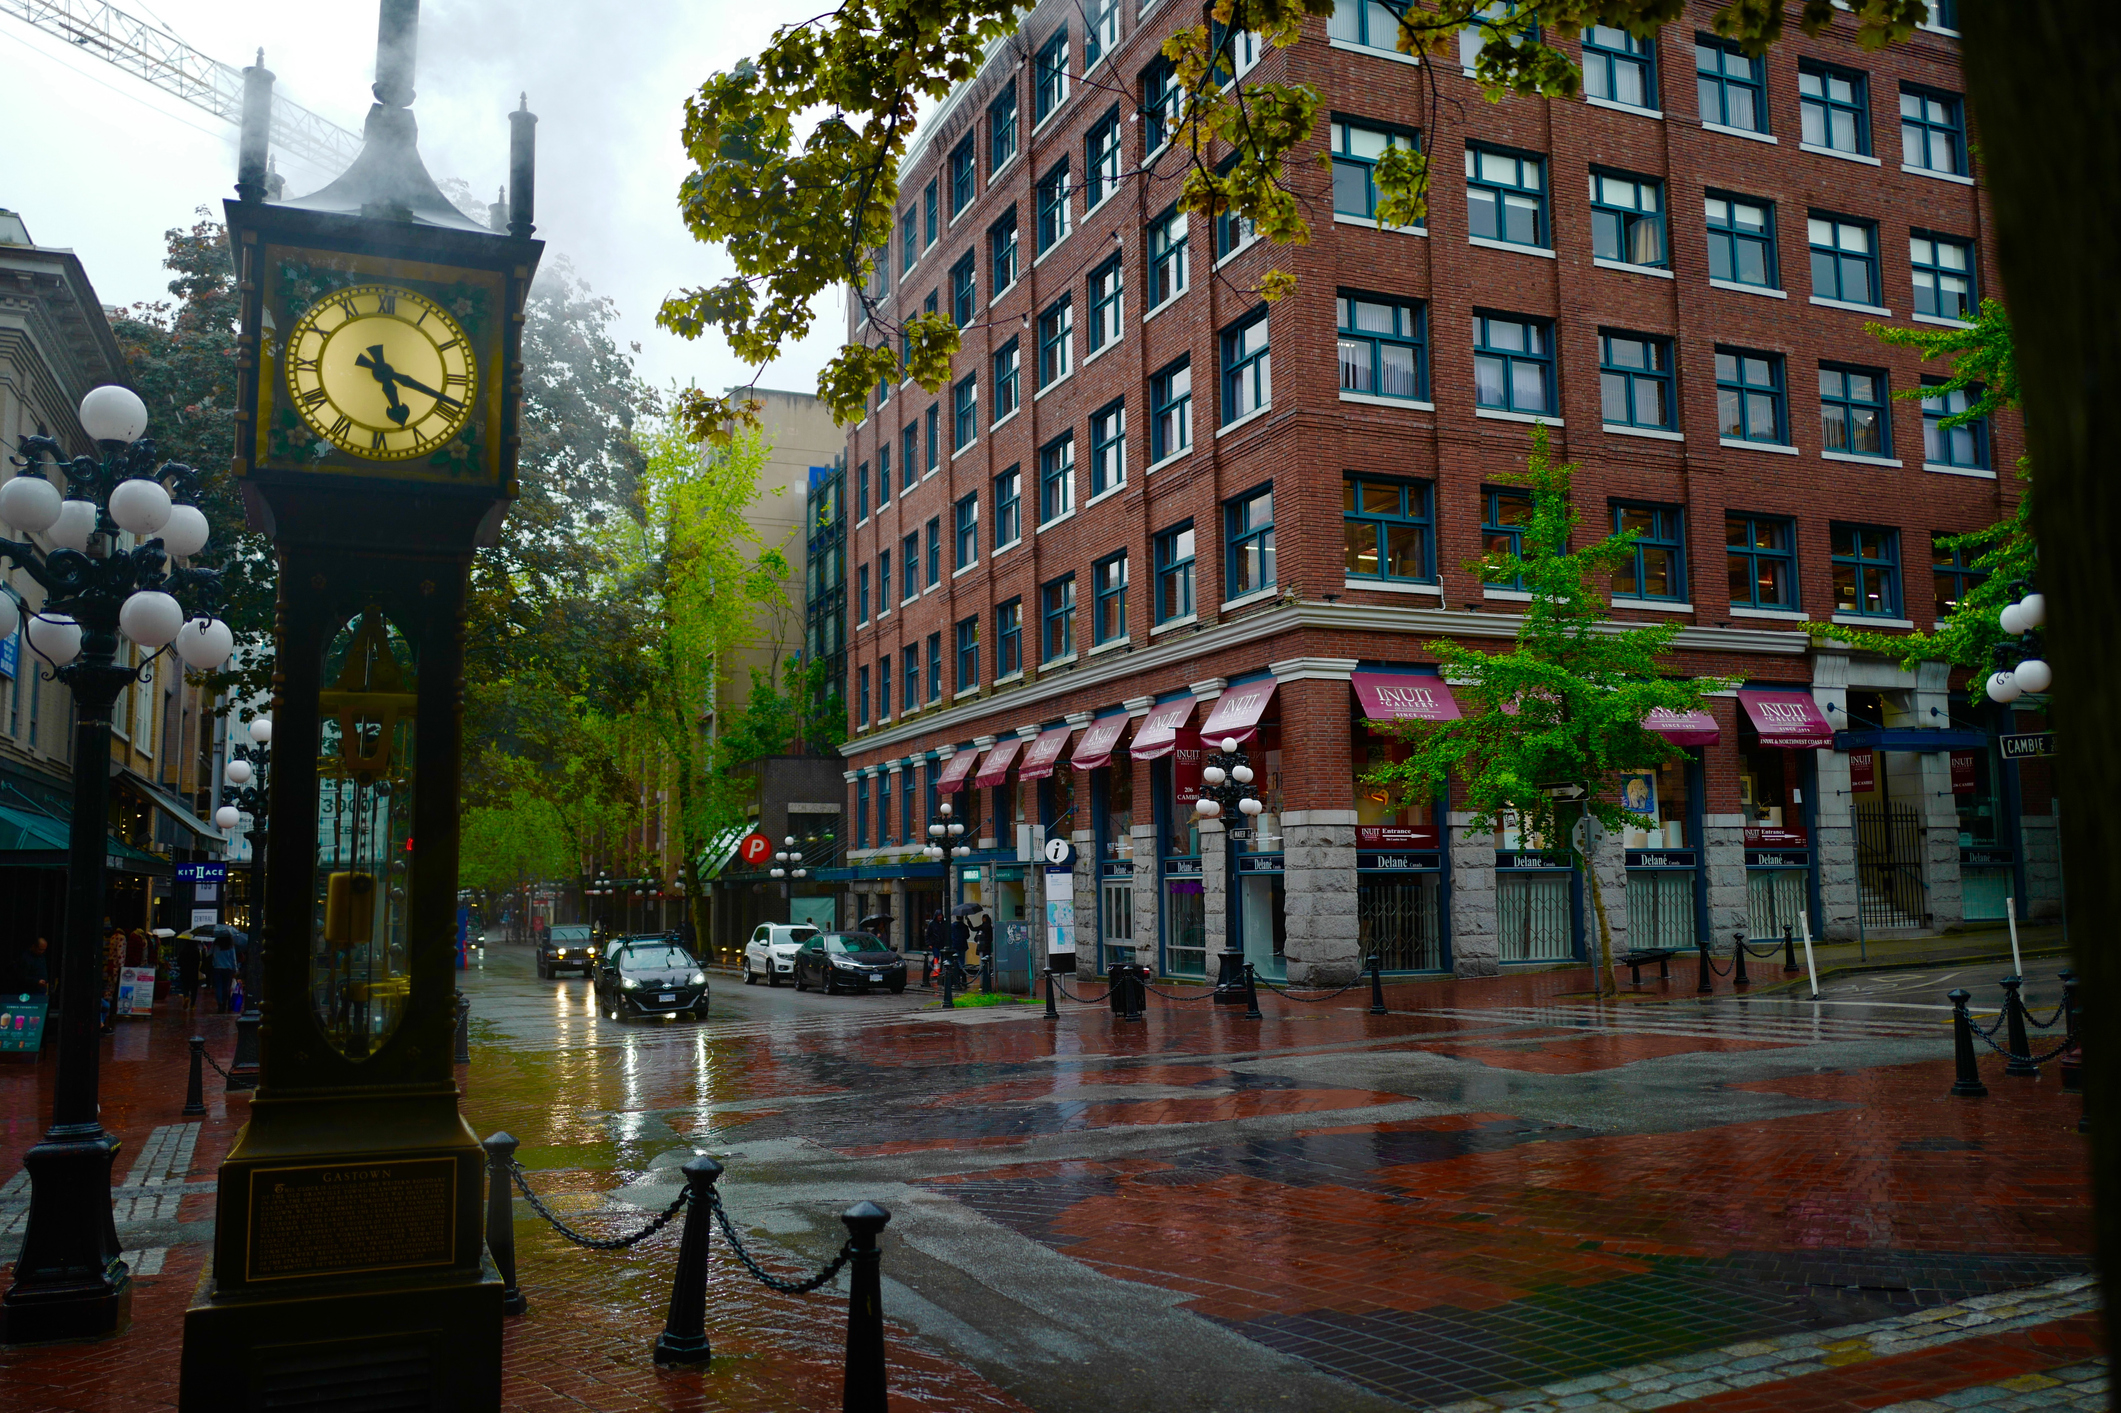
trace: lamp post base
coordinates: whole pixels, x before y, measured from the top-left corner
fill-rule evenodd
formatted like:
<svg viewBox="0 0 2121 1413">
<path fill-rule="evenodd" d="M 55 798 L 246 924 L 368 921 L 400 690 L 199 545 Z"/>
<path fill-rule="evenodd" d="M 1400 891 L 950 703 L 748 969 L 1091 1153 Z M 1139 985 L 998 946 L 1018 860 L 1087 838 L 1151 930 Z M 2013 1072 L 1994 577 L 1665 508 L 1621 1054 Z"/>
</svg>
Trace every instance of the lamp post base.
<svg viewBox="0 0 2121 1413">
<path fill-rule="evenodd" d="M 1247 1005 L 1247 993 L 1245 973 L 1245 954 L 1241 948 L 1232 947 L 1218 954 L 1219 970 L 1214 989 L 1214 1003 L 1226 1005 Z"/>
<path fill-rule="evenodd" d="M 99 1339 L 123 1332 L 130 1324 L 132 1285 L 128 1266 L 120 1259 L 110 1195 L 111 1171 L 120 1143 L 98 1127 L 88 1136 L 48 1139 L 29 1149 L 22 1160 L 31 1180 L 31 1204 L 12 1286 L 0 1300 L 0 1342 L 12 1345 Z"/>
<path fill-rule="evenodd" d="M 231 1093 L 256 1089 L 259 1079 L 259 1030 L 262 1019 L 261 1011 L 248 1008 L 235 1021 L 236 1045 L 226 1087 Z"/>
</svg>

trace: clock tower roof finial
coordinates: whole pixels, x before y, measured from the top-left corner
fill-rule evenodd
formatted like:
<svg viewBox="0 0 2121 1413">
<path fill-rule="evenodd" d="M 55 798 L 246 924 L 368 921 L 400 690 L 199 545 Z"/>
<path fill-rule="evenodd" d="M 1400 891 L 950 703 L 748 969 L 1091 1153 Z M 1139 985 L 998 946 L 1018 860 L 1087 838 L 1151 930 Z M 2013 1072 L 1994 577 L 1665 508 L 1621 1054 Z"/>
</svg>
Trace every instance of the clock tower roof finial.
<svg viewBox="0 0 2121 1413">
<path fill-rule="evenodd" d="M 308 196 L 282 203 L 299 209 L 404 221 L 414 224 L 484 232 L 486 228 L 461 212 L 444 196 L 425 167 L 417 149 L 417 125 L 409 106 L 414 100 L 419 0 L 381 0 L 373 104 L 365 121 L 363 149 L 348 169 L 326 187 Z"/>
</svg>

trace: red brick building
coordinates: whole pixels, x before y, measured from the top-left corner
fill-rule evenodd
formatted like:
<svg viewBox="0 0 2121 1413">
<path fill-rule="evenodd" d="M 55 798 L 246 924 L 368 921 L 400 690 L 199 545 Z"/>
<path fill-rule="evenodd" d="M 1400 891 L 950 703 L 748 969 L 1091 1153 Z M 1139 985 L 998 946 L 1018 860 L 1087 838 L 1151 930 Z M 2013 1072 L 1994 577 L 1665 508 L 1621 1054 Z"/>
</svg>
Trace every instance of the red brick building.
<svg viewBox="0 0 2121 1413">
<path fill-rule="evenodd" d="M 1513 533 L 1525 507 L 1494 475 L 1522 466 L 1535 419 L 1572 462 L 1587 535 L 1623 523 L 1644 532 L 1611 608 L 1618 622 L 1685 620 L 1676 668 L 1745 679 L 1701 721 L 1670 724 L 1687 758 L 1631 785 L 1659 826 L 1608 841 L 1598 864 L 1616 934 L 1665 945 L 1779 932 L 1801 909 L 1828 936 L 2000 916 L 2004 894 L 2055 906 L 2054 821 L 1991 748 L 2000 717 L 1946 677 L 1810 642 L 1801 620 L 1926 627 L 1963 588 L 1963 575 L 1933 563 L 1932 536 L 1986 526 L 2010 510 L 2019 426 L 1942 433 L 1937 405 L 1893 398 L 1941 372 L 1865 333 L 1867 321 L 1946 323 L 1998 288 L 1985 203 L 1970 171 L 1956 35 L 1939 30 L 1866 54 L 1847 23 L 1751 62 L 1711 37 L 1706 2 L 1646 46 L 1612 30 L 1585 36 L 1586 98 L 1487 102 L 1455 63 L 1443 74 L 1439 130 L 1425 134 L 1424 74 L 1395 50 L 1383 9 L 1350 0 L 1293 48 L 1248 55 L 1249 78 L 1308 83 L 1325 96 L 1316 138 L 1291 170 L 1313 237 L 1292 248 L 1174 215 L 1185 158 L 1161 141 L 1162 39 L 1198 15 L 1174 5 L 1042 5 L 927 125 L 907 164 L 879 293 L 886 320 L 939 307 L 965 328 L 951 388 L 884 388 L 848 438 L 848 869 L 856 909 L 918 921 L 967 900 L 1044 937 L 1047 897 L 1070 899 L 1085 968 L 1137 946 L 1167 974 L 1199 973 L 1229 944 L 1274 977 L 1333 978 L 1374 950 L 1390 969 L 1476 973 L 1581 954 L 1588 928 L 1581 880 L 1438 803 L 1396 810 L 1356 777 L 1390 747 L 1368 718 L 1453 711 L 1424 641 L 1507 641 L 1522 592 L 1482 581 L 1467 563 Z M 1243 738 L 1267 808 L 1238 849 L 1192 816 L 1202 734 Z M 1419 142 L 1433 155 L 1425 228 L 1380 228 L 1369 165 L 1388 145 Z M 972 853 L 937 865 L 920 854 L 946 800 Z M 1269 308 L 1252 291 L 1269 268 L 1293 272 L 1298 292 Z"/>
</svg>

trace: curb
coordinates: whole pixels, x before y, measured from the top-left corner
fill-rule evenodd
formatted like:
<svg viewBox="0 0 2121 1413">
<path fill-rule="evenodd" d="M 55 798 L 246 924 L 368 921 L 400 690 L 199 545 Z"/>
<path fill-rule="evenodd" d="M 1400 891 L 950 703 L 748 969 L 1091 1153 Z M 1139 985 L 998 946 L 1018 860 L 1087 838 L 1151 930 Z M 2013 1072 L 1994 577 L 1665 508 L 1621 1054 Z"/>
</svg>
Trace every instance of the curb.
<svg viewBox="0 0 2121 1413">
<path fill-rule="evenodd" d="M 1859 961 L 1821 968 L 1817 978 L 1823 984 L 1838 977 L 1883 972 L 1922 970 L 1948 966 L 1961 966 L 1985 962 L 2010 961 L 2010 954 L 2006 951 L 2000 954 L 1986 954 L 1932 960 L 1867 963 Z M 1705 997 L 1698 993 L 1644 998 L 1630 1004 L 1670 1004 L 1689 1001 L 1696 1002 L 1727 998 L 1771 995 L 1794 990 L 1808 983 L 1808 977 L 1801 973 L 1795 976 L 1780 975 L 1775 982 L 1751 982 L 1745 992 L 1717 991 Z M 2067 948 L 2053 948 L 2021 952 L 2021 958 L 2028 959 L 2070 956 Z"/>
</svg>

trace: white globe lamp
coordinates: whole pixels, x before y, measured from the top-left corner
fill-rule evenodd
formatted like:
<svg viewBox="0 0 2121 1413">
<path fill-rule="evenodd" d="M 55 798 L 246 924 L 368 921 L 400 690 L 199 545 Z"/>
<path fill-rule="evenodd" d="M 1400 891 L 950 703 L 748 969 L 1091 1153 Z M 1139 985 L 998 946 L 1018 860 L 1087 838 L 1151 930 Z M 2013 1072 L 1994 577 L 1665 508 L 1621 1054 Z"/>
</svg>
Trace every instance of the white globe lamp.
<svg viewBox="0 0 2121 1413">
<path fill-rule="evenodd" d="M 224 830 L 233 830 L 239 825 L 241 816 L 239 810 L 234 806 L 222 806 L 215 813 L 215 823 Z"/>
<path fill-rule="evenodd" d="M 253 743 L 263 746 L 270 743 L 272 735 L 272 721 L 268 718 L 260 716 L 255 718 L 249 724 L 248 731 Z"/>
<path fill-rule="evenodd" d="M 2050 666 L 2042 659 L 2032 658 L 2021 662 L 2013 674 L 2015 685 L 2024 693 L 2046 693 L 2052 685 L 2053 675 Z"/>
<path fill-rule="evenodd" d="M 2028 595 L 2016 605 L 2028 630 L 2041 627 L 2045 620 L 2045 602 L 2043 594 L 2036 592 Z"/>
<path fill-rule="evenodd" d="M 174 504 L 159 531 L 164 548 L 169 555 L 180 558 L 186 558 L 202 550 L 209 539 L 209 528 L 205 516 L 196 506 Z"/>
<path fill-rule="evenodd" d="M 62 505 L 60 514 L 47 531 L 47 537 L 58 548 L 84 553 L 97 524 L 97 512 L 94 503 L 80 500 L 67 500 Z"/>
<path fill-rule="evenodd" d="M 1263 809 L 1262 801 L 1248 796 L 1239 802 L 1239 810 L 1249 817 L 1255 817 L 1261 813 Z"/>
<path fill-rule="evenodd" d="M 79 410 L 81 425 L 91 438 L 99 442 L 132 443 L 145 433 L 148 420 L 147 409 L 138 395 L 123 386 L 105 385 L 91 390 L 82 400 Z"/>
<path fill-rule="evenodd" d="M 240 787 L 249 784 L 254 777 L 254 769 L 249 761 L 239 758 L 228 761 L 225 770 L 225 777 L 229 784 Z"/>
<path fill-rule="evenodd" d="M 2023 694 L 2023 688 L 2019 686 L 2015 674 L 2010 671 L 1997 671 L 1989 677 L 1986 688 L 1987 695 L 1993 700 L 2000 703 L 2010 703 Z"/>
<path fill-rule="evenodd" d="M 218 618 L 208 619 L 193 618 L 184 622 L 174 638 L 176 651 L 191 668 L 202 671 L 217 668 L 228 659 L 233 647 L 233 631 Z"/>
<path fill-rule="evenodd" d="M 49 529 L 59 517 L 63 500 L 59 490 L 41 474 L 17 475 L 0 487 L 0 520 L 23 532 L 41 533 Z"/>
<path fill-rule="evenodd" d="M 0 639 L 10 638 L 19 626 L 21 616 L 19 606 L 11 594 L 0 590 Z"/>
<path fill-rule="evenodd" d="M 2014 603 L 2004 607 L 1999 614 L 1999 625 L 2003 633 L 2010 636 L 2018 636 L 2028 631 L 2028 626 L 2025 622 L 2023 610 L 2019 604 Z"/>
<path fill-rule="evenodd" d="M 120 529 L 145 538 L 161 530 L 170 517 L 172 503 L 168 492 L 159 481 L 145 478 L 133 478 L 119 483 L 112 491 L 109 500 L 109 510 L 113 521 Z"/>
<path fill-rule="evenodd" d="M 27 629 L 28 642 L 36 652 L 56 666 L 64 666 L 79 656 L 83 631 L 70 616 L 38 614 L 30 618 Z"/>
<path fill-rule="evenodd" d="M 173 596 L 161 591 L 143 590 L 130 595 L 119 609 L 119 626 L 124 635 L 143 648 L 158 650 L 172 643 L 185 623 L 183 608 Z"/>
</svg>

